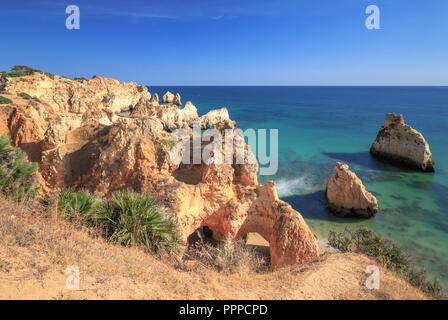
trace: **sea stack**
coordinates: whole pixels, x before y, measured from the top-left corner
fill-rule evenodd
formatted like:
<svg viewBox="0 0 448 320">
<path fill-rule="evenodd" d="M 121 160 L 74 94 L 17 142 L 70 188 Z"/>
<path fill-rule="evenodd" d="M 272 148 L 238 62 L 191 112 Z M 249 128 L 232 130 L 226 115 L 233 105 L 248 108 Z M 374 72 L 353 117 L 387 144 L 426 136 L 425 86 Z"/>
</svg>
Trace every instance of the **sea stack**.
<svg viewBox="0 0 448 320">
<path fill-rule="evenodd" d="M 378 211 L 377 199 L 371 193 L 367 191 L 361 180 L 350 170 L 348 165 L 337 161 L 332 175 L 327 184 L 326 196 L 328 203 L 328 209 L 336 215 L 341 217 L 352 216 L 363 218 L 369 218 L 374 216 Z"/>
<path fill-rule="evenodd" d="M 163 97 L 163 103 L 165 103 L 172 104 L 174 101 L 175 96 L 171 92 L 167 91 Z"/>
<path fill-rule="evenodd" d="M 180 106 L 182 105 L 181 101 L 181 97 L 179 93 L 177 93 L 174 98 L 173 103 L 174 104 Z"/>
<path fill-rule="evenodd" d="M 402 115 L 398 115 L 390 113 L 386 115 L 386 119 L 383 123 L 374 142 L 371 147 L 370 152 L 376 158 L 388 161 L 392 163 L 409 167 L 426 172 L 434 172 L 434 161 L 428 144 L 422 134 L 405 123 Z"/>
</svg>

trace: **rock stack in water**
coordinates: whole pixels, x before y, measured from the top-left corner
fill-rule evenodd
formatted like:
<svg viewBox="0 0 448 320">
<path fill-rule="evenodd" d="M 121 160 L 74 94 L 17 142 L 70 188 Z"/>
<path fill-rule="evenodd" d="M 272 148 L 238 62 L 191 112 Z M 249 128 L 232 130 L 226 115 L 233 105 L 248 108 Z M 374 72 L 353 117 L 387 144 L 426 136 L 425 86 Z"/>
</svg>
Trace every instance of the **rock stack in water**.
<svg viewBox="0 0 448 320">
<path fill-rule="evenodd" d="M 181 101 L 181 97 L 179 93 L 177 93 L 174 98 L 173 103 L 174 104 L 180 106 L 182 105 Z"/>
<path fill-rule="evenodd" d="M 167 91 L 163 97 L 163 103 L 169 103 L 169 104 L 173 103 L 174 99 L 174 95 L 171 92 Z"/>
<path fill-rule="evenodd" d="M 423 171 L 434 172 L 434 161 L 428 144 L 422 134 L 404 123 L 403 115 L 387 114 L 386 119 L 383 123 L 374 142 L 371 147 L 370 151 L 372 155 L 379 159 L 386 160 L 393 163 L 410 167 Z"/>
<path fill-rule="evenodd" d="M 167 91 L 163 97 L 163 103 L 171 104 L 175 104 L 176 105 L 181 106 L 181 97 L 179 93 L 178 93 L 175 95 L 168 91 L 168 93 Z"/>
<path fill-rule="evenodd" d="M 347 216 L 354 216 L 364 218 L 369 218 L 374 216 L 378 211 L 377 199 L 369 192 L 365 188 L 361 180 L 350 170 L 348 165 L 337 161 L 332 175 L 327 184 L 326 196 L 328 201 L 328 209 L 336 215 L 344 217 Z"/>
</svg>

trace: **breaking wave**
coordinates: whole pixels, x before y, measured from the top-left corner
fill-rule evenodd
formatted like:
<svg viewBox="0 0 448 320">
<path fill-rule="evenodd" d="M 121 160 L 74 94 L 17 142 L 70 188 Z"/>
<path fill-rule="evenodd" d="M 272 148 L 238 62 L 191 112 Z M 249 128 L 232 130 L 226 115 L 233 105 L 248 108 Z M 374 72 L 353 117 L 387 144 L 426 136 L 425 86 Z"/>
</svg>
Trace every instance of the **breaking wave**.
<svg viewBox="0 0 448 320">
<path fill-rule="evenodd" d="M 280 197 L 286 197 L 294 195 L 301 195 L 310 193 L 316 190 L 317 187 L 310 181 L 309 177 L 305 176 L 301 176 L 293 179 L 289 179 L 281 178 L 275 181 L 277 189 L 278 195 Z"/>
</svg>

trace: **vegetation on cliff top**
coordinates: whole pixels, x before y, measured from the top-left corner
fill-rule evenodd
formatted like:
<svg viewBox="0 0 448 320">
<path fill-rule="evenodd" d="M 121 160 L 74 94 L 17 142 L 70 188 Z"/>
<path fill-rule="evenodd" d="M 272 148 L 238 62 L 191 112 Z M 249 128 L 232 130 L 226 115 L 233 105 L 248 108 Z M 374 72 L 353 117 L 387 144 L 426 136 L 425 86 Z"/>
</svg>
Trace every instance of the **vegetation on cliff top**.
<svg viewBox="0 0 448 320">
<path fill-rule="evenodd" d="M 11 69 L 11 70 L 12 71 L 8 72 L 3 71 L 2 73 L 6 75 L 8 77 L 19 77 L 33 74 L 37 72 L 40 73 L 42 73 L 42 71 L 25 65 L 14 65 Z"/>
<path fill-rule="evenodd" d="M 429 281 L 426 277 L 426 271 L 416 269 L 410 262 L 408 257 L 404 254 L 403 250 L 390 240 L 384 239 L 368 228 L 363 228 L 356 230 L 345 229 L 344 232 L 338 233 L 333 231 L 329 231 L 328 242 L 330 246 L 344 252 L 354 252 L 363 254 L 374 258 L 388 269 L 394 272 L 399 276 L 407 280 L 411 285 L 436 298 L 447 298 L 446 292 L 437 280 Z"/>
<path fill-rule="evenodd" d="M 10 72 L 5 71 L 1 71 L 0 73 L 6 76 L 7 77 L 19 77 L 31 75 L 35 73 L 42 73 L 46 75 L 48 77 L 53 80 L 55 75 L 51 73 L 42 71 L 31 67 L 26 65 L 15 65 L 11 68 Z M 82 81 L 84 80 L 88 80 L 87 78 L 83 77 L 74 77 L 73 81 L 74 80 Z M 71 79 L 65 76 L 60 76 L 67 79 Z"/>
<path fill-rule="evenodd" d="M 30 163 L 26 158 L 22 151 L 18 148 L 11 146 L 9 137 L 0 137 L 0 191 L 17 201 L 23 201 L 32 200 L 36 197 L 38 190 L 38 184 L 36 175 L 37 163 Z"/>
</svg>

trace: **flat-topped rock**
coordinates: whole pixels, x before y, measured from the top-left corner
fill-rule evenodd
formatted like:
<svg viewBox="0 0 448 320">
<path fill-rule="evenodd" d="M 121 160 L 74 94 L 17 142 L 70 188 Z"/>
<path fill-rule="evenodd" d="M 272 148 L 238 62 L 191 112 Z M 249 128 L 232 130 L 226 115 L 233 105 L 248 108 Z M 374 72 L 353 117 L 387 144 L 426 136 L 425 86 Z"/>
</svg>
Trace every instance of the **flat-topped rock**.
<svg viewBox="0 0 448 320">
<path fill-rule="evenodd" d="M 348 165 L 337 161 L 332 175 L 327 184 L 326 196 L 328 203 L 328 209 L 337 216 L 355 216 L 365 218 L 373 217 L 378 211 L 378 207 L 377 200 L 371 193 L 367 191 L 361 180 L 350 170 Z"/>
<path fill-rule="evenodd" d="M 411 167 L 422 171 L 433 172 L 435 164 L 428 144 L 422 134 L 405 123 L 402 115 L 391 114 L 387 114 L 386 117 L 370 150 L 371 154 L 377 158 L 391 162 L 395 164 Z"/>
</svg>

